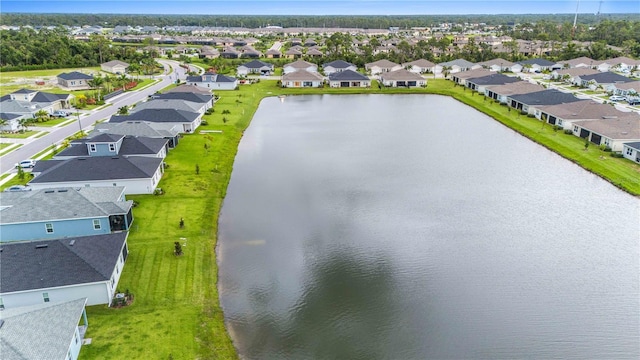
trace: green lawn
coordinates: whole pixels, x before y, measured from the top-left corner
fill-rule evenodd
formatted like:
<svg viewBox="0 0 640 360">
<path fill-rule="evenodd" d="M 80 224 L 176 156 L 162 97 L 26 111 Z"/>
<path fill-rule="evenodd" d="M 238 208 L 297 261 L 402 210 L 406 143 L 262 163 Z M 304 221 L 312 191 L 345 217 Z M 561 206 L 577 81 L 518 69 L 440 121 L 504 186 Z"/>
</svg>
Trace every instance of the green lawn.
<svg viewBox="0 0 640 360">
<path fill-rule="evenodd" d="M 11 82 L 15 81 L 19 79 L 25 79 L 33 78 L 34 80 L 43 78 L 44 77 L 54 77 L 61 73 L 76 71 L 85 72 L 95 72 L 100 71 L 100 67 L 87 67 L 85 68 L 76 68 L 54 69 L 36 70 L 20 71 L 4 72 L 0 72 L 0 83 L 5 84 L 3 83 Z"/>
<path fill-rule="evenodd" d="M 134 91 L 158 81 L 160 81 L 156 79 L 144 79 L 140 81 L 137 86 L 128 91 Z"/>
<path fill-rule="evenodd" d="M 15 150 L 22 146 L 22 144 L 13 144 L 1 143 L 2 147 L 0 147 L 0 155 L 3 155 L 10 152 Z"/>
<path fill-rule="evenodd" d="M 0 134 L 0 138 L 11 138 L 24 139 L 34 135 L 38 133 L 38 131 L 32 130 L 27 130 L 29 131 L 25 131 L 16 133 L 4 133 Z"/>
<path fill-rule="evenodd" d="M 152 359 L 236 359 L 237 355 L 224 326 L 224 319 L 219 303 L 217 287 L 217 266 L 215 254 L 218 215 L 225 195 L 239 141 L 262 98 L 281 94 L 414 93 L 433 93 L 451 96 L 492 116 L 504 124 L 588 169 L 597 173 L 631 193 L 640 194 L 639 166 L 627 160 L 611 158 L 594 146 L 584 151 L 583 140 L 554 131 L 537 120 L 522 116 L 501 106 L 443 80 L 430 80 L 428 89 L 378 89 L 376 83 L 371 89 L 285 89 L 277 87 L 274 80 L 240 87 L 239 91 L 220 91 L 214 114 L 205 117 L 209 124 L 199 130 L 222 130 L 222 133 L 200 133 L 185 135 L 178 147 L 170 152 L 166 160 L 169 165 L 159 185 L 167 194 L 127 197 L 140 203 L 134 210 L 135 219 L 129 238 L 130 254 L 118 287 L 120 291 L 130 290 L 135 296 L 134 304 L 126 308 L 112 309 L 105 306 L 92 306 L 88 311 L 90 325 L 86 336 L 92 339 L 92 345 L 82 346 L 82 358 L 87 359 L 119 358 Z M 175 240 L 185 244 L 183 256 L 177 257 L 172 254 Z M 185 229 L 179 229 L 179 218 L 185 218 Z M 196 164 L 201 170 L 196 174 Z M 221 114 L 228 109 L 229 114 Z"/>
<path fill-rule="evenodd" d="M 67 122 L 74 120 L 72 119 L 62 117 L 64 118 L 53 118 L 45 122 L 39 122 L 33 125 L 40 127 L 51 127 Z"/>
</svg>

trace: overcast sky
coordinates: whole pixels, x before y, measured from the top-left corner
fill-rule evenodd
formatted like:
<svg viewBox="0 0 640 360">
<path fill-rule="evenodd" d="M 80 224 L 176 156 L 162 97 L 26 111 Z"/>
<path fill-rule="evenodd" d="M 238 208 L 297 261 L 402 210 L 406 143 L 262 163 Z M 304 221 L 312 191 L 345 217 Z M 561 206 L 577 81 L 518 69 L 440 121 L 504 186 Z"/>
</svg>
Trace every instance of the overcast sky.
<svg viewBox="0 0 640 360">
<path fill-rule="evenodd" d="M 32 0 L 6 1 L 0 0 L 0 13 L 17 12 L 54 13 L 107 13 L 130 14 L 197 14 L 226 15 L 230 14 L 249 15 L 408 15 L 471 14 L 520 14 L 533 13 L 540 14 L 563 13 L 575 13 L 578 0 L 520 0 L 498 1 L 473 0 L 459 1 L 419 0 L 408 1 L 368 0 L 302 0 L 290 1 L 268 0 L 200 0 L 196 1 L 158 0 L 127 1 L 97 0 L 38 1 Z M 603 0 L 601 7 L 601 13 L 640 13 L 640 0 L 611 1 Z M 579 13 L 597 13 L 600 0 L 580 0 Z"/>
</svg>

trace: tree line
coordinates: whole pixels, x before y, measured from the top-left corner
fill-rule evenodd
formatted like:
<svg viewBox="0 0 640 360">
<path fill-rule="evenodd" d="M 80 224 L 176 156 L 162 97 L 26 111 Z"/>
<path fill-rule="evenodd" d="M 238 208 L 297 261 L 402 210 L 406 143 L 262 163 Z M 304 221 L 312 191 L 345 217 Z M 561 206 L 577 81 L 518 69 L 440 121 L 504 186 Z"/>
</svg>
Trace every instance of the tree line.
<svg viewBox="0 0 640 360">
<path fill-rule="evenodd" d="M 46 14 L 24 13 L 5 13 L 0 19 L 0 25 L 6 25 L 57 26 L 61 25 L 70 26 L 97 25 L 112 27 L 119 25 L 126 26 L 199 26 L 238 27 L 257 28 L 272 25 L 286 27 L 332 27 L 355 28 L 384 29 L 391 27 L 398 27 L 403 28 L 435 26 L 441 23 L 485 23 L 489 25 L 505 25 L 523 23 L 536 23 L 542 21 L 547 21 L 558 24 L 573 21 L 574 14 L 503 14 L 493 15 L 489 14 L 477 15 L 395 15 L 383 16 L 371 15 L 363 16 L 349 15 L 342 16 L 266 15 L 144 15 L 122 14 Z M 637 14 L 579 14 L 579 23 L 589 26 L 595 25 L 604 20 L 616 21 L 623 20 L 631 21 L 637 19 Z"/>
<path fill-rule="evenodd" d="M 69 36 L 68 32 L 64 28 L 34 30 L 29 28 L 24 28 L 18 31 L 10 30 L 0 31 L 0 70 L 5 71 L 42 69 L 51 68 L 82 67 L 97 66 L 104 62 L 118 59 L 129 63 L 135 68 L 130 68 L 130 71 L 136 71 L 136 67 L 144 68 L 146 64 L 153 63 L 153 57 L 158 54 L 143 53 L 137 52 L 135 47 L 111 45 L 110 41 L 103 36 L 93 34 L 89 41 L 81 41 Z"/>
</svg>

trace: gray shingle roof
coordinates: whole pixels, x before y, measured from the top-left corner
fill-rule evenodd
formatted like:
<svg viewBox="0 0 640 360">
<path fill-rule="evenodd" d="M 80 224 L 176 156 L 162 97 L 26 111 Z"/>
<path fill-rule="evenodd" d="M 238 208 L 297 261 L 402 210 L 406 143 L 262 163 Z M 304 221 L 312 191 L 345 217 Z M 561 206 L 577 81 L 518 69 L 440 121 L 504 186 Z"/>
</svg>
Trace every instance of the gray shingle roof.
<svg viewBox="0 0 640 360">
<path fill-rule="evenodd" d="M 282 78 L 283 81 L 322 81 L 323 77 L 319 74 L 315 72 L 311 72 L 304 70 L 299 70 L 283 75 Z"/>
<path fill-rule="evenodd" d="M 156 138 L 175 137 L 180 133 L 179 125 L 160 123 L 154 123 L 143 121 L 125 121 L 127 122 L 115 123 L 102 123 L 96 124 L 95 129 L 97 131 L 92 132 L 88 135 L 89 137 L 96 136 L 101 133 L 106 133 L 126 135 L 148 137 Z"/>
<path fill-rule="evenodd" d="M 462 68 L 469 68 L 473 66 L 475 64 L 464 59 L 456 59 L 451 61 L 439 63 L 438 65 L 443 66 L 458 66 Z"/>
<path fill-rule="evenodd" d="M 203 80 L 203 76 L 199 75 L 195 76 L 187 76 L 186 82 L 210 82 L 215 83 L 219 82 L 221 83 L 230 82 L 234 82 L 237 80 L 233 77 L 227 76 L 219 74 L 207 73 L 203 75 L 207 75 L 214 75 L 212 81 L 208 80 Z"/>
<path fill-rule="evenodd" d="M 18 118 L 22 116 L 24 116 L 24 114 L 20 114 L 10 113 L 0 112 L 0 119 L 5 120 L 10 120 Z"/>
<path fill-rule="evenodd" d="M 509 83 L 514 83 L 522 80 L 502 74 L 496 73 L 482 77 L 470 78 L 466 80 L 469 82 L 478 85 L 501 85 Z"/>
<path fill-rule="evenodd" d="M 41 173 L 29 182 L 32 184 L 83 181 L 113 180 L 136 179 L 143 179 L 152 177 L 161 165 L 163 159 L 152 157 L 142 157 L 138 156 L 124 157 L 82 157 L 65 160 L 50 160 L 37 162 L 33 171 Z"/>
<path fill-rule="evenodd" d="M 170 109 L 142 109 L 129 115 L 119 116 L 112 116 L 108 122 L 114 123 L 128 121 L 143 121 L 167 123 L 190 123 L 197 119 L 202 114 L 182 110 Z"/>
<path fill-rule="evenodd" d="M 405 69 L 400 69 L 398 70 L 384 73 L 380 75 L 381 80 L 385 81 L 389 80 L 394 81 L 407 81 L 405 80 L 412 81 L 418 81 L 425 80 L 421 75 L 411 72 Z"/>
<path fill-rule="evenodd" d="M 37 305 L 6 309 L 2 313 L 3 324 L 0 328 L 0 348 L 3 360 L 46 359 L 66 359 L 69 346 L 73 340 L 75 333 L 87 301 L 86 297 L 81 299 L 58 303 L 45 303 Z"/>
<path fill-rule="evenodd" d="M 107 142 L 115 142 L 119 138 L 124 137 L 118 152 L 118 156 L 155 155 L 165 147 L 169 140 L 162 138 L 153 138 L 119 135 L 115 135 L 103 133 L 97 136 L 72 143 L 72 145 L 55 155 L 53 159 L 73 156 L 75 157 L 90 156 L 86 145 L 90 143 Z M 105 137 L 116 138 L 116 140 L 106 141 Z"/>
<path fill-rule="evenodd" d="M 580 76 L 580 80 L 590 81 L 592 80 L 598 83 L 604 83 L 606 84 L 619 82 L 624 83 L 632 82 L 636 80 L 615 73 L 609 72 L 603 72 L 601 73 L 597 73 L 589 75 L 584 75 Z"/>
<path fill-rule="evenodd" d="M 208 95 L 186 92 L 171 92 L 169 93 L 161 94 L 152 96 L 156 99 L 163 99 L 180 100 L 193 102 L 198 103 L 210 103 L 214 97 L 212 95 Z"/>
<path fill-rule="evenodd" d="M 540 91 L 524 94 L 511 95 L 510 98 L 524 104 L 529 105 L 552 105 L 564 103 L 569 103 L 573 102 L 580 101 L 580 99 L 576 98 L 573 94 L 565 93 L 555 89 L 548 89 Z"/>
<path fill-rule="evenodd" d="M 132 201 L 119 201 L 124 191 L 124 187 L 115 187 L 75 188 L 61 187 L 57 188 L 17 192 L 0 192 L 0 202 L 2 206 L 0 213 L 0 225 L 44 221 L 79 219 L 91 217 L 105 217 L 111 215 L 126 214 L 132 205 Z M 96 203 L 112 203 L 117 205 L 120 211 L 112 214 Z"/>
<path fill-rule="evenodd" d="M 336 60 L 322 65 L 323 68 L 330 67 L 332 67 L 338 69 L 345 69 L 354 65 L 348 62 L 341 60 Z"/>
<path fill-rule="evenodd" d="M 537 58 L 535 59 L 530 59 L 518 62 L 518 64 L 524 65 L 528 64 L 541 66 L 546 67 L 550 67 L 557 64 L 553 62 L 545 59 Z"/>
<path fill-rule="evenodd" d="M 624 145 L 640 151 L 640 142 L 631 142 L 629 143 L 624 143 Z"/>
<path fill-rule="evenodd" d="M 209 95 L 211 95 L 211 91 L 194 85 L 191 85 L 183 84 L 167 91 L 165 94 L 174 93 L 180 93 L 184 92 L 200 94 Z"/>
<path fill-rule="evenodd" d="M 65 100 L 70 98 L 74 96 L 70 94 L 55 94 L 43 92 L 39 92 L 32 98 L 31 102 L 42 103 L 49 103 L 54 102 L 60 100 Z"/>
<path fill-rule="evenodd" d="M 133 109 L 133 113 L 147 109 L 172 109 L 190 112 L 200 112 L 200 110 L 204 111 L 203 106 L 204 108 L 204 103 L 196 103 L 188 101 L 177 99 L 154 99 L 141 103 L 140 103 Z"/>
<path fill-rule="evenodd" d="M 254 60 L 247 63 L 240 65 L 246 67 L 246 68 L 257 69 L 264 67 L 268 67 L 272 69 L 273 69 L 274 65 L 269 63 L 264 62 L 259 60 Z"/>
<path fill-rule="evenodd" d="M 343 71 L 342 71 L 330 74 L 328 77 L 330 81 L 369 81 L 370 79 L 366 76 L 352 70 L 345 70 Z"/>
<path fill-rule="evenodd" d="M 111 143 L 119 141 L 124 137 L 123 135 L 111 134 L 102 134 L 97 136 L 93 137 L 89 140 L 83 140 L 82 142 L 103 143 Z"/>
<path fill-rule="evenodd" d="M 68 73 L 62 73 L 56 76 L 59 78 L 66 80 L 93 80 L 93 76 L 79 72 L 75 71 Z"/>
<path fill-rule="evenodd" d="M 101 64 L 110 67 L 111 67 L 118 65 L 122 65 L 126 67 L 130 66 L 129 65 L 128 63 L 118 60 L 114 60 Z"/>
<path fill-rule="evenodd" d="M 7 243 L 2 244 L 2 257 L 0 257 L 0 278 L 2 285 L 2 293 L 39 289 L 106 281 L 109 281 L 129 232 L 116 232 L 118 233 L 50 240 Z"/>
</svg>

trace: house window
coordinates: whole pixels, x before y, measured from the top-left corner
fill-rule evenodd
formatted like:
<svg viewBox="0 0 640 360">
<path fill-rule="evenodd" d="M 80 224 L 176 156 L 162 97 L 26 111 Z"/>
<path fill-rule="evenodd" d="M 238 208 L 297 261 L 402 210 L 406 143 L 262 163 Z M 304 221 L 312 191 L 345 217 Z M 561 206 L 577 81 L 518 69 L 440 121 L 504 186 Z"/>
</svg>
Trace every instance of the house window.
<svg viewBox="0 0 640 360">
<path fill-rule="evenodd" d="M 90 148 L 90 152 L 95 152 L 97 151 L 96 144 L 89 144 Z"/>
<path fill-rule="evenodd" d="M 101 228 L 101 223 L 99 219 L 94 219 L 93 222 L 93 226 L 94 230 L 100 230 Z"/>
<path fill-rule="evenodd" d="M 116 151 L 116 147 L 114 143 L 110 143 L 109 145 L 109 149 L 111 152 L 115 152 Z"/>
<path fill-rule="evenodd" d="M 45 224 L 46 232 L 47 234 L 51 234 L 54 233 L 53 224 L 51 223 L 47 223 Z"/>
<path fill-rule="evenodd" d="M 560 119 L 558 119 L 557 122 L 557 124 L 561 126 L 562 124 L 563 126 L 563 121 Z"/>
<path fill-rule="evenodd" d="M 71 85 L 75 85 L 75 81 L 71 81 Z"/>
<path fill-rule="evenodd" d="M 626 150 L 626 155 L 630 155 L 629 156 L 633 155 L 633 149 L 629 147 L 627 147 Z"/>
<path fill-rule="evenodd" d="M 43 295 L 43 299 L 45 303 L 50 301 L 50 300 L 48 292 L 45 292 L 41 295 Z"/>
<path fill-rule="evenodd" d="M 574 126 L 573 130 L 574 132 L 578 132 L 578 126 Z"/>
</svg>

